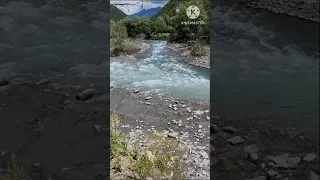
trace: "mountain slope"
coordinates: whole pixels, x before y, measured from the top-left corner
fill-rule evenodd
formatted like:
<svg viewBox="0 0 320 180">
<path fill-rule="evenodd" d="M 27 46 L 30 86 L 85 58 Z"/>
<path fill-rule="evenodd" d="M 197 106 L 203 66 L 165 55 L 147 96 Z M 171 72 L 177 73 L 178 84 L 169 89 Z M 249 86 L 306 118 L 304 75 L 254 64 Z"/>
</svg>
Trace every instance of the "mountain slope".
<svg viewBox="0 0 320 180">
<path fill-rule="evenodd" d="M 153 19 L 164 14 L 169 15 L 167 16 L 172 17 L 176 15 L 177 3 L 177 1 L 175 0 L 169 0 L 169 2 L 155 15 L 151 18 Z M 200 5 L 204 7 L 199 7 L 201 11 L 209 15 L 210 3 L 210 1 L 208 0 L 195 1 L 193 0 L 180 0 L 178 1 L 179 6 L 184 5 Z M 186 13 L 184 12 L 179 12 L 182 13 Z"/>
<path fill-rule="evenodd" d="M 110 20 L 117 21 L 127 16 L 127 15 L 116 7 L 114 5 L 110 4 Z"/>
<path fill-rule="evenodd" d="M 136 17 L 145 17 L 150 19 L 152 17 L 156 14 L 161 10 L 161 7 L 155 7 L 157 8 L 145 9 L 141 10 L 141 11 L 134 14 L 130 15 L 131 18 Z"/>
</svg>

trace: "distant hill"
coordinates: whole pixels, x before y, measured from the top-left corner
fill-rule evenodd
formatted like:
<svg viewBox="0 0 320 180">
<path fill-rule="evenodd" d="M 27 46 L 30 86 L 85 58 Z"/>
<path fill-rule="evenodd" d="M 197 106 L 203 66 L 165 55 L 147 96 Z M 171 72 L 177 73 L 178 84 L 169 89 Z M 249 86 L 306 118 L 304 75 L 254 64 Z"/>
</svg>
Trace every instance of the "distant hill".
<svg viewBox="0 0 320 180">
<path fill-rule="evenodd" d="M 155 7 L 157 8 L 145 9 L 141 10 L 141 11 L 131 15 L 129 17 L 133 18 L 134 17 L 145 17 L 150 19 L 152 17 L 156 14 L 161 10 L 161 7 Z"/>
<path fill-rule="evenodd" d="M 172 17 L 176 15 L 176 12 L 177 4 L 176 0 L 169 0 L 169 2 L 163 7 L 162 8 L 158 13 L 153 16 L 152 19 L 157 18 L 155 17 L 162 16 L 164 14 L 169 15 L 167 16 Z M 185 5 L 190 3 L 196 5 L 200 2 L 201 3 L 204 5 L 205 9 L 201 9 L 201 11 L 206 10 L 204 11 L 209 12 L 210 6 L 210 1 L 208 0 L 202 0 L 198 2 L 199 1 L 189 0 L 179 0 L 179 4 Z M 181 12 L 184 13 L 186 12 Z"/>
<path fill-rule="evenodd" d="M 126 17 L 127 15 L 116 7 L 114 5 L 110 4 L 110 20 L 117 21 L 122 19 Z"/>
</svg>

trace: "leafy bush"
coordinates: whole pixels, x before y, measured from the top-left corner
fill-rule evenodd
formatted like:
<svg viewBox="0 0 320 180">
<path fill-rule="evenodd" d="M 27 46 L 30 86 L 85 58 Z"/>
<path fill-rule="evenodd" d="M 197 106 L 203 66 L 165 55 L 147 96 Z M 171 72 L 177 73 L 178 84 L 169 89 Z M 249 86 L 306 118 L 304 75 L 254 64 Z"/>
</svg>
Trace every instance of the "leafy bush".
<svg viewBox="0 0 320 180">
<path fill-rule="evenodd" d="M 118 128 L 120 122 L 119 118 L 115 112 L 113 112 L 110 118 L 111 125 L 110 138 L 111 149 L 110 164 L 110 179 L 145 179 L 149 178 L 158 179 L 164 178 L 169 179 L 175 179 L 179 180 L 184 178 L 185 167 L 183 165 L 182 150 L 180 150 L 178 142 L 174 139 L 170 139 L 166 137 L 158 135 L 151 135 L 146 138 L 143 143 L 144 143 L 143 149 L 138 145 L 139 141 L 134 141 L 135 143 L 133 147 L 129 148 L 128 146 L 129 136 L 125 136 L 121 134 Z"/>
</svg>

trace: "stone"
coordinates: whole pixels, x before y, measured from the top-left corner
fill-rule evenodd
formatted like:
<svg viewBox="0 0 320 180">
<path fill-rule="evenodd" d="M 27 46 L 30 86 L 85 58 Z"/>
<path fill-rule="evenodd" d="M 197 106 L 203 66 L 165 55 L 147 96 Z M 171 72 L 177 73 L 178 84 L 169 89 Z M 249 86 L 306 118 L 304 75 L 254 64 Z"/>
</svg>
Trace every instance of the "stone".
<svg viewBox="0 0 320 180">
<path fill-rule="evenodd" d="M 234 127 L 230 126 L 225 126 L 224 128 L 223 126 L 223 130 L 226 132 L 230 132 L 232 133 L 236 132 L 236 129 Z"/>
<path fill-rule="evenodd" d="M 290 168 L 297 168 L 299 163 L 300 163 L 301 159 L 300 157 L 296 156 L 297 157 L 288 158 L 287 162 L 288 162 Z"/>
<path fill-rule="evenodd" d="M 259 157 L 257 153 L 253 152 L 249 154 L 249 156 L 252 160 L 256 160 L 255 161 L 259 159 Z"/>
<path fill-rule="evenodd" d="M 257 177 L 252 178 L 250 179 L 246 179 L 249 180 L 266 180 L 266 177 L 264 176 L 259 176 Z"/>
<path fill-rule="evenodd" d="M 150 96 L 149 96 L 145 98 L 145 100 L 149 100 L 153 98 Z"/>
<path fill-rule="evenodd" d="M 284 168 L 289 168 L 288 160 L 289 156 L 289 153 L 284 153 L 286 154 L 275 156 L 276 157 L 272 156 L 269 156 L 268 159 L 278 165 L 279 167 Z"/>
<path fill-rule="evenodd" d="M 173 107 L 173 110 L 176 111 L 179 109 L 177 107 Z"/>
<path fill-rule="evenodd" d="M 216 124 L 212 124 L 211 126 L 210 124 L 210 133 L 217 133 L 219 130 L 218 126 Z"/>
<path fill-rule="evenodd" d="M 204 126 L 201 125 L 199 125 L 199 129 L 200 129 Z"/>
<path fill-rule="evenodd" d="M 11 83 L 7 80 L 0 80 L 0 87 L 3 86 L 9 85 Z"/>
<path fill-rule="evenodd" d="M 79 100 L 85 101 L 93 97 L 95 93 L 95 90 L 91 88 L 90 88 L 88 89 L 87 89 L 83 91 L 76 96 L 76 99 Z"/>
<path fill-rule="evenodd" d="M 201 115 L 205 112 L 201 110 L 198 110 L 193 112 L 197 115 Z"/>
<path fill-rule="evenodd" d="M 93 127 L 95 132 L 101 132 L 101 126 L 99 125 L 94 125 Z"/>
<path fill-rule="evenodd" d="M 192 108 L 191 107 L 187 107 L 189 108 L 186 108 L 187 112 L 191 113 L 192 112 Z"/>
<path fill-rule="evenodd" d="M 308 180 L 319 180 L 319 174 L 318 176 L 315 172 L 311 171 L 309 173 Z"/>
<path fill-rule="evenodd" d="M 168 137 L 174 138 L 178 138 L 177 137 L 179 133 L 177 132 L 173 132 L 175 131 L 171 132 L 168 134 Z"/>
<path fill-rule="evenodd" d="M 207 153 L 205 151 L 201 150 L 199 154 L 203 157 L 203 158 L 208 159 L 209 157 Z"/>
<path fill-rule="evenodd" d="M 206 116 L 206 120 L 210 121 L 210 116 Z"/>
<path fill-rule="evenodd" d="M 276 171 L 274 170 L 270 170 L 268 171 L 267 172 L 268 176 L 271 177 L 275 177 L 279 175 L 280 174 Z"/>
<path fill-rule="evenodd" d="M 135 93 L 139 93 L 140 91 L 141 90 L 137 89 L 133 92 Z"/>
<path fill-rule="evenodd" d="M 304 156 L 303 160 L 309 162 L 310 162 L 316 159 L 316 155 L 312 153 L 309 153 L 305 156 Z"/>
<path fill-rule="evenodd" d="M 235 136 L 231 138 L 226 141 L 229 142 L 233 145 L 235 145 L 243 143 L 245 141 L 239 136 Z"/>
</svg>

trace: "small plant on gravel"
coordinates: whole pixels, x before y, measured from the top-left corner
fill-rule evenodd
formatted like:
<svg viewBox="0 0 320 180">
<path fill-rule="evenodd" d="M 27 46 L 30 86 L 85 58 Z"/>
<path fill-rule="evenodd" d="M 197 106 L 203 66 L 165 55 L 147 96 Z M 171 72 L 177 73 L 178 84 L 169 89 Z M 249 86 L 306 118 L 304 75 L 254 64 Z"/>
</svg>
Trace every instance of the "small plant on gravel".
<svg viewBox="0 0 320 180">
<path fill-rule="evenodd" d="M 182 154 L 183 156 L 183 152 L 179 145 L 178 141 L 175 139 L 171 139 L 167 137 L 160 135 L 154 134 L 150 135 L 146 138 L 145 145 L 145 150 L 141 153 L 136 154 L 137 159 L 134 164 L 134 168 L 138 175 L 138 179 L 144 179 L 148 178 L 159 179 L 165 178 L 166 179 L 174 179 L 176 180 L 185 179 L 185 170 Z"/>
<path fill-rule="evenodd" d="M 24 173 L 23 168 L 19 167 L 16 162 L 16 156 L 13 154 L 12 154 L 9 160 L 8 166 L 6 170 L 4 170 L 0 169 L 0 179 L 3 180 L 28 180 L 31 179 L 27 177 Z"/>
<path fill-rule="evenodd" d="M 146 179 L 150 178 L 155 179 L 174 179 L 176 180 L 185 179 L 185 169 L 182 156 L 183 152 L 180 148 L 179 143 L 176 139 L 171 139 L 162 135 L 154 134 L 147 136 L 142 142 L 144 146 L 139 146 L 139 140 L 133 138 L 133 145 L 130 147 L 128 142 L 132 140 L 132 137 L 121 134 L 118 128 L 120 122 L 119 118 L 115 112 L 112 112 L 110 119 L 111 126 L 110 137 L 111 150 L 110 161 L 110 175 L 111 179 Z"/>
</svg>

